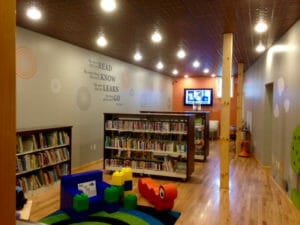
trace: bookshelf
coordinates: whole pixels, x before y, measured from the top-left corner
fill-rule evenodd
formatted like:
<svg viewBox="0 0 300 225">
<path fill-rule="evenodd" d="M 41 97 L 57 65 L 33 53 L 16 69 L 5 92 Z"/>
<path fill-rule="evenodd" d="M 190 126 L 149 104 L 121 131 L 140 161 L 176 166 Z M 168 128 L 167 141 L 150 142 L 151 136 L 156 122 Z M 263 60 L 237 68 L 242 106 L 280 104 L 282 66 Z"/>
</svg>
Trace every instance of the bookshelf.
<svg viewBox="0 0 300 225">
<path fill-rule="evenodd" d="M 45 186 L 52 184 L 59 180 L 62 175 L 70 174 L 71 168 L 71 150 L 72 126 L 57 126 L 55 127 L 48 127 L 27 129 L 17 130 L 16 135 L 16 184 L 22 187 L 24 192 L 33 191 Z"/>
<path fill-rule="evenodd" d="M 207 158 L 209 154 L 209 126 L 210 112 L 208 111 L 139 111 L 142 113 L 153 113 L 174 114 L 191 114 L 195 115 L 195 120 L 194 135 L 195 139 L 194 141 L 195 145 L 194 150 L 195 148 L 194 159 L 198 161 L 206 161 Z"/>
<path fill-rule="evenodd" d="M 184 113 L 190 113 L 195 115 L 195 156 L 194 154 L 195 160 L 203 161 L 207 161 L 206 160 L 209 154 L 209 119 L 210 113 L 207 111 L 187 111 Z"/>
<path fill-rule="evenodd" d="M 194 170 L 194 115 L 176 114 L 154 114 L 144 113 L 136 114 L 104 113 L 104 169 L 108 171 L 120 170 L 121 167 L 128 166 L 132 168 L 134 173 L 176 178 L 187 180 Z"/>
</svg>

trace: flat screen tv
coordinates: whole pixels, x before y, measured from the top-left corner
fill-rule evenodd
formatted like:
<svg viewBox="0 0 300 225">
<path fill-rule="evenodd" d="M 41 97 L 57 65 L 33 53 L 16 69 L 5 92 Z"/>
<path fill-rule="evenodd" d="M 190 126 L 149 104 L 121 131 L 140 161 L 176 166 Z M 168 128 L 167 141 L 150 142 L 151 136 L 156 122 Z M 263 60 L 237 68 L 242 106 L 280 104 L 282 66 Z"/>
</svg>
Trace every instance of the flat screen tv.
<svg viewBox="0 0 300 225">
<path fill-rule="evenodd" d="M 203 106 L 212 106 L 213 104 L 213 89 L 211 88 L 191 88 L 187 89 L 184 89 L 184 105 L 189 106 L 189 105 L 193 105 L 195 103 L 200 103 L 202 107 Z"/>
</svg>

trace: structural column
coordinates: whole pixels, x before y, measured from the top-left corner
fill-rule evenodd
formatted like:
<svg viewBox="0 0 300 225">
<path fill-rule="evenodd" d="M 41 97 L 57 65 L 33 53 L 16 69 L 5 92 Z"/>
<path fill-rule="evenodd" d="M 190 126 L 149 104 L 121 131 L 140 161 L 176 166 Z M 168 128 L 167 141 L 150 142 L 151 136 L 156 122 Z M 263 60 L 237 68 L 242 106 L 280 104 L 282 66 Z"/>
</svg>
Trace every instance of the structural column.
<svg viewBox="0 0 300 225">
<path fill-rule="evenodd" d="M 16 224 L 16 160 L 15 156 L 16 152 L 16 89 L 15 56 L 16 52 L 15 47 L 16 43 L 15 38 L 16 16 L 15 14 L 16 6 L 16 0 L 12 0 L 10 1 L 0 1 L 0 62 L 1 60 L 0 73 L 1 78 L 0 87 L 0 100 L 1 104 L 0 117 L 0 179 L 2 183 L 0 187 L 1 198 L 0 203 L 0 214 L 1 224 L 11 225 Z"/>
<path fill-rule="evenodd" d="M 232 72 L 232 59 L 233 37 L 233 33 L 225 33 L 223 39 L 223 64 L 222 85 L 222 89 L 221 112 L 221 132 L 220 139 L 221 143 L 220 166 L 220 189 L 229 189 L 229 157 L 230 141 L 229 137 L 230 133 L 230 89 L 231 81 L 230 83 Z"/>
<path fill-rule="evenodd" d="M 238 79 L 237 98 L 237 114 L 236 121 L 237 125 L 236 140 L 236 157 L 241 151 L 242 135 L 243 123 L 242 125 L 243 121 L 243 90 L 244 72 L 244 64 L 240 63 L 238 65 Z"/>
</svg>

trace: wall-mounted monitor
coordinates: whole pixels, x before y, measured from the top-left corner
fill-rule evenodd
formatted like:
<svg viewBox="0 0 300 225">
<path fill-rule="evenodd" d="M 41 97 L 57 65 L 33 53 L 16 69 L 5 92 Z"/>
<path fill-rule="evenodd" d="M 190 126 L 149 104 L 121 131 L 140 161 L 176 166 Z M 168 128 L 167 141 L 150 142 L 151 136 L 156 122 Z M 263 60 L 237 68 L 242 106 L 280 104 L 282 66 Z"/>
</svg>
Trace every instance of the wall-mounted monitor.
<svg viewBox="0 0 300 225">
<path fill-rule="evenodd" d="M 213 89 L 211 88 L 191 88 L 187 89 L 184 89 L 184 105 L 189 106 L 189 105 L 193 105 L 195 103 L 200 103 L 202 107 L 203 106 L 212 106 L 213 104 Z"/>
</svg>

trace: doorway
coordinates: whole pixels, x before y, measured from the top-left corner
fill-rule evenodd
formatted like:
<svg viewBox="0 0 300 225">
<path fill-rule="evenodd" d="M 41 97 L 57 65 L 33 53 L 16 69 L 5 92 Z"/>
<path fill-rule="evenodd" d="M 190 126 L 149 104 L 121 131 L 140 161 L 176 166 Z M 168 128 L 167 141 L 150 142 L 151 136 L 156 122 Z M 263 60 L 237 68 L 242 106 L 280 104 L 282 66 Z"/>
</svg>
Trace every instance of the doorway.
<svg viewBox="0 0 300 225">
<path fill-rule="evenodd" d="M 263 157 L 265 166 L 271 166 L 272 162 L 272 136 L 273 136 L 272 132 L 272 128 L 273 108 L 273 97 L 274 85 L 273 83 L 269 83 L 265 85 L 265 98 L 264 107 L 265 111 L 264 116 L 264 142 L 264 150 L 265 154 Z"/>
</svg>

